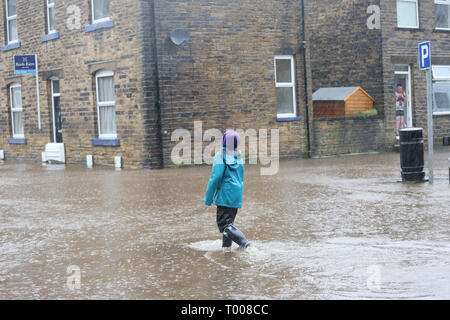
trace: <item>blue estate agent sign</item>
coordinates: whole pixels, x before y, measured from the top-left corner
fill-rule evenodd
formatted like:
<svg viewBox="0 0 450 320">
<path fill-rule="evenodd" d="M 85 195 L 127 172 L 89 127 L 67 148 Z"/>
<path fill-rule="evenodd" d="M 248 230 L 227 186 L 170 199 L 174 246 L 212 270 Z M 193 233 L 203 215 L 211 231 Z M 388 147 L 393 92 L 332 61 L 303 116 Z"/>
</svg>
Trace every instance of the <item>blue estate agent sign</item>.
<svg viewBox="0 0 450 320">
<path fill-rule="evenodd" d="M 34 55 L 15 55 L 14 58 L 14 74 L 36 74 L 37 67 L 36 60 L 36 56 Z"/>
<path fill-rule="evenodd" d="M 430 41 L 428 41 L 419 44 L 419 66 L 420 70 L 425 70 L 431 68 L 431 46 Z"/>
</svg>

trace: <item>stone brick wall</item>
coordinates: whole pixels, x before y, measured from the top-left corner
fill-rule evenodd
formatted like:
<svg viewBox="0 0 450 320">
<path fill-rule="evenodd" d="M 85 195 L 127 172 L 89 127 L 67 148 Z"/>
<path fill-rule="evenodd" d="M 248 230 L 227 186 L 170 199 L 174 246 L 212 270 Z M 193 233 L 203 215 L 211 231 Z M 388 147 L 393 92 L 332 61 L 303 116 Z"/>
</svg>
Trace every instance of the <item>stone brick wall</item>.
<svg viewBox="0 0 450 320">
<path fill-rule="evenodd" d="M 310 0 L 308 6 L 307 23 L 311 40 L 311 66 L 314 91 L 320 87 L 337 86 L 360 85 L 375 98 L 375 108 L 384 115 L 386 147 L 391 149 L 396 144 L 395 133 L 396 122 L 394 92 L 396 84 L 394 70 L 396 64 L 409 64 L 411 68 L 413 125 L 427 129 L 426 88 L 425 73 L 418 70 L 418 43 L 427 40 L 432 42 L 432 64 L 450 65 L 450 44 L 448 40 L 450 32 L 435 30 L 434 0 L 419 0 L 419 13 L 420 25 L 419 29 L 401 29 L 397 27 L 397 9 L 395 0 L 383 1 L 358 1 L 354 0 L 334 1 L 318 1 Z M 450 115 L 434 115 L 434 129 L 435 143 L 442 144 L 442 137 L 450 135 Z M 367 9 L 371 5 L 379 5 L 381 10 L 381 30 L 371 30 L 367 28 L 367 20 L 369 16 Z"/>
<path fill-rule="evenodd" d="M 203 121 L 203 131 L 215 127 L 223 132 L 228 128 L 257 129 L 280 129 L 280 157 L 298 157 L 307 155 L 303 73 L 303 59 L 301 47 L 301 2 L 286 0 L 277 1 L 265 0 L 257 1 L 200 0 L 196 1 L 155 1 L 155 10 L 157 25 L 157 40 L 162 106 L 162 123 L 165 166 L 173 165 L 170 158 L 172 148 L 177 142 L 171 142 L 171 135 L 176 129 L 183 128 L 193 133 L 194 121 Z M 297 111 L 298 115 L 303 117 L 302 121 L 276 122 L 277 110 L 274 71 L 274 56 L 281 54 L 294 55 L 296 67 Z M 187 43 L 180 46 L 173 45 L 169 37 L 171 31 L 178 28 L 184 28 L 190 32 L 191 38 Z"/>
<path fill-rule="evenodd" d="M 172 131 L 182 128 L 192 130 L 194 121 L 203 121 L 203 129 L 216 128 L 223 131 L 228 128 L 280 130 L 280 152 L 282 157 L 301 157 L 307 154 L 303 73 L 303 53 L 301 45 L 301 2 L 288 0 L 276 1 L 193 1 L 140 0 L 111 1 L 111 15 L 115 27 L 86 33 L 83 27 L 90 23 L 90 0 L 56 1 L 56 25 L 60 35 L 59 39 L 43 43 L 39 40 L 46 30 L 45 1 L 38 0 L 24 1 L 18 0 L 18 21 L 20 48 L 0 53 L 0 147 L 9 159 L 26 159 L 39 161 L 46 144 L 52 141 L 52 119 L 48 80 L 51 75 L 58 75 L 61 81 L 61 100 L 63 124 L 63 137 L 66 148 L 67 163 L 84 163 L 86 155 L 93 154 L 95 164 L 113 165 L 113 156 L 122 155 L 124 167 L 140 167 L 159 168 L 162 155 L 166 166 L 173 166 L 170 156 L 175 142 L 171 141 Z M 115 73 L 117 132 L 121 147 L 93 147 L 90 140 L 98 135 L 94 72 L 103 68 L 112 69 Z M 297 104 L 297 112 L 301 120 L 278 123 L 274 78 L 274 55 L 293 55 L 295 60 Z M 11 145 L 6 141 L 11 137 L 10 112 L 8 87 L 13 82 L 22 83 L 25 124 L 26 145 Z M 37 129 L 36 96 L 33 75 L 13 77 L 12 58 L 14 54 L 38 54 L 40 69 L 40 93 L 42 129 Z M 187 28 L 192 37 L 187 44 L 176 46 L 169 39 L 170 32 L 177 28 Z M 81 27 L 71 31 L 67 26 L 69 4 L 80 8 Z M 5 25 L 0 25 L 0 43 L 5 44 Z M 157 107 L 158 82 L 161 102 L 161 119 Z M 4 18 L 4 10 L 2 6 L 0 14 Z"/>
<path fill-rule="evenodd" d="M 326 118 L 314 119 L 313 123 L 314 141 L 313 139 L 314 156 L 324 156 L 375 151 L 385 151 L 383 126 L 383 116 L 371 116 L 369 117 Z"/>
<path fill-rule="evenodd" d="M 52 123 L 51 104 L 47 76 L 54 74 L 59 76 L 61 84 L 61 101 L 63 124 L 63 137 L 66 149 L 66 159 L 68 163 L 83 163 L 87 154 L 92 154 L 96 164 L 113 165 L 115 156 L 123 156 L 124 167 L 140 167 L 144 164 L 151 165 L 153 156 L 146 145 L 146 132 L 152 129 L 153 120 L 152 107 L 152 97 L 143 95 L 144 87 L 152 86 L 152 78 L 147 76 L 146 71 L 143 67 L 143 49 L 141 43 L 148 40 L 147 29 L 138 22 L 142 19 L 148 19 L 148 1 L 140 0 L 111 1 L 111 17 L 114 21 L 114 27 L 86 33 L 84 27 L 91 23 L 90 10 L 90 0 L 56 0 L 56 28 L 60 35 L 59 39 L 41 43 L 41 38 L 46 32 L 46 15 L 45 0 L 17 0 L 17 8 L 19 39 L 22 46 L 18 49 L 0 53 L 0 149 L 4 149 L 7 159 L 27 159 L 39 162 L 46 143 L 52 142 Z M 103 68 L 114 70 L 117 130 L 121 147 L 92 147 L 91 139 L 98 136 L 94 72 Z M 23 99 L 26 145 L 10 145 L 6 140 L 11 137 L 10 108 L 8 87 L 11 82 L 21 82 Z M 13 76 L 13 54 L 37 54 L 39 59 L 40 79 L 40 94 L 42 129 L 38 131 L 35 80 L 34 75 Z M 81 19 L 79 28 L 70 29 L 66 21 L 74 15 L 66 12 L 71 5 L 80 9 Z M 5 35 L 5 26 L 2 22 L 0 26 L 0 41 L 2 45 L 6 44 Z M 4 1 L 1 1 L 0 16 L 4 22 Z"/>
<path fill-rule="evenodd" d="M 312 79 L 314 91 L 322 87 L 360 86 L 374 98 L 374 107 L 380 115 L 375 117 L 355 117 L 314 119 L 312 131 L 313 137 L 313 155 L 319 156 L 384 150 L 384 98 L 381 29 L 368 29 L 367 22 L 370 15 L 367 10 L 370 5 L 379 5 L 379 1 L 372 1 L 346 0 L 342 1 L 328 0 L 323 1 L 313 0 L 307 2 L 308 14 L 306 19 L 310 43 Z"/>
<path fill-rule="evenodd" d="M 432 64 L 450 65 L 450 43 L 449 41 L 450 31 L 435 31 L 434 0 L 423 0 L 419 1 L 419 29 L 403 29 L 397 28 L 397 16 L 396 1 L 381 1 L 382 24 L 383 58 L 384 80 L 386 128 L 387 145 L 393 145 L 395 141 L 395 124 L 394 75 L 395 64 L 410 64 L 412 73 L 412 87 L 413 121 L 415 126 L 424 128 L 427 137 L 427 115 L 426 92 L 426 73 L 418 70 L 418 43 L 428 40 L 432 42 Z M 450 135 L 450 115 L 444 115 L 440 116 L 434 116 L 434 131 L 435 143 L 442 144 L 442 137 Z"/>
<path fill-rule="evenodd" d="M 381 42 L 381 31 L 377 29 L 369 29 L 366 22 L 370 16 L 367 12 L 369 5 L 379 5 L 380 0 L 345 0 L 341 1 L 331 0 L 306 0 L 308 12 L 306 19 L 310 41 L 312 78 L 314 92 L 322 87 L 360 86 L 375 99 L 374 106 L 382 115 L 384 106 L 382 57 Z"/>
</svg>

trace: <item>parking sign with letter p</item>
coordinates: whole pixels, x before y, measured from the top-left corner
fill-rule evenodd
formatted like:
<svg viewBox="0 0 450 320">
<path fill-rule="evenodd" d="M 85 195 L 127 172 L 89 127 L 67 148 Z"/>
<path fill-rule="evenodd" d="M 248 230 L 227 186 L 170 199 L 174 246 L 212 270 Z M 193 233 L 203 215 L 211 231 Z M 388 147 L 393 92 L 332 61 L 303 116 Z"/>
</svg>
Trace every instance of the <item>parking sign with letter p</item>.
<svg viewBox="0 0 450 320">
<path fill-rule="evenodd" d="M 419 46 L 419 66 L 420 70 L 425 70 L 431 68 L 431 45 L 429 41 L 418 44 L 420 45 Z"/>
</svg>

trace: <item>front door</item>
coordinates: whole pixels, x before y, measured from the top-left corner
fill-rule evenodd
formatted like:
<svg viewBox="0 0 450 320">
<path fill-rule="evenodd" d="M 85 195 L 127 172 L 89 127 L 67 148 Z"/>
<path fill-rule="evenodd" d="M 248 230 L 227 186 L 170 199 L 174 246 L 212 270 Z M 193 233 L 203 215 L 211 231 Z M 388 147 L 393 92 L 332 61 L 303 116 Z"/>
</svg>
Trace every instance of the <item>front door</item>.
<svg viewBox="0 0 450 320">
<path fill-rule="evenodd" d="M 413 127 L 412 107 L 411 92 L 411 69 L 409 65 L 395 65 L 395 77 L 394 94 L 398 84 L 401 84 L 407 96 L 407 110 L 405 110 L 404 123 L 404 127 Z M 395 103 L 394 106 L 395 109 Z"/>
<path fill-rule="evenodd" d="M 60 84 L 58 79 L 52 79 L 51 82 L 52 107 L 53 115 L 53 133 L 54 143 L 63 143 L 62 119 L 61 115 L 60 92 Z"/>
</svg>

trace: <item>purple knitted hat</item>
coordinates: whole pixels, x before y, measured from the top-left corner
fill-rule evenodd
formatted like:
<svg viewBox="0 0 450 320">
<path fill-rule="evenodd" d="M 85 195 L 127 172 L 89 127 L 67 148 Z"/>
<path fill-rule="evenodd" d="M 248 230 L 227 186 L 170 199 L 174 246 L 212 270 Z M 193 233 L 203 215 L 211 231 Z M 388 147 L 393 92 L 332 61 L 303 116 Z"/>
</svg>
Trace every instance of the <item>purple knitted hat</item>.
<svg viewBox="0 0 450 320">
<path fill-rule="evenodd" d="M 238 133 L 232 130 L 228 131 L 223 135 L 223 141 L 222 146 L 225 147 L 230 144 L 234 144 L 234 149 L 237 149 L 240 144 L 240 137 Z"/>
</svg>

